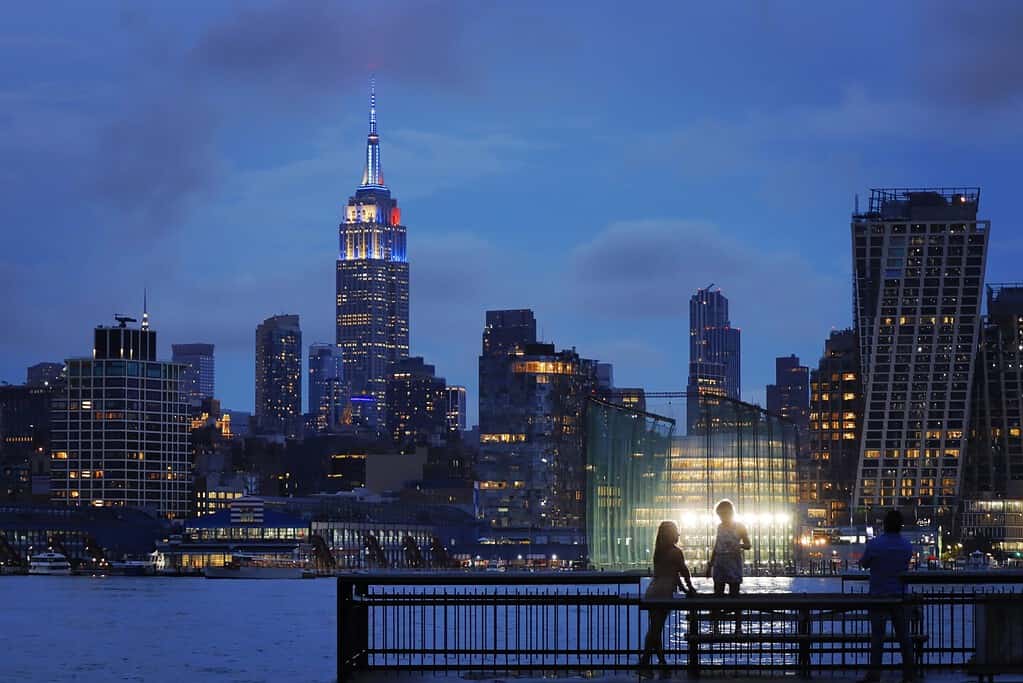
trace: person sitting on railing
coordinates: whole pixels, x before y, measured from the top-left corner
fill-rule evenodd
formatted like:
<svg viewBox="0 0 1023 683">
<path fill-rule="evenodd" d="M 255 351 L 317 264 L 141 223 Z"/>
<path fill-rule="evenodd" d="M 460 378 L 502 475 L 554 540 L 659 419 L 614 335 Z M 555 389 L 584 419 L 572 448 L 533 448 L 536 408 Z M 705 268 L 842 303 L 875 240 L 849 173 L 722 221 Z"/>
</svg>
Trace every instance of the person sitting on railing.
<svg viewBox="0 0 1023 683">
<path fill-rule="evenodd" d="M 677 525 L 670 521 L 663 521 L 659 526 L 656 537 L 653 558 L 654 567 L 653 578 L 644 595 L 644 599 L 671 599 L 676 589 L 691 595 L 696 592 L 682 551 L 678 546 L 680 535 Z M 663 629 L 670 610 L 663 608 L 652 608 L 648 610 L 649 624 L 640 661 L 640 667 L 648 667 L 652 655 L 656 654 L 661 665 L 665 665 L 666 661 L 663 646 Z"/>
<path fill-rule="evenodd" d="M 912 545 L 900 534 L 904 520 L 899 510 L 890 510 L 884 520 L 884 533 L 867 543 L 859 563 L 861 567 L 870 571 L 870 594 L 876 596 L 902 597 L 904 587 L 901 574 L 907 570 L 912 556 Z M 886 622 L 890 619 L 901 649 L 904 682 L 915 681 L 913 654 L 908 627 L 906 611 L 902 604 L 891 607 L 870 609 L 871 629 L 870 671 L 862 683 L 874 683 L 880 680 Z"/>
<path fill-rule="evenodd" d="M 743 570 L 743 551 L 752 548 L 746 527 L 735 521 L 735 510 L 732 502 L 724 498 L 717 504 L 715 511 L 721 521 L 718 527 L 714 546 L 706 570 L 707 578 L 713 578 L 714 594 L 723 597 L 726 586 L 730 596 L 738 596 L 741 587 Z M 740 613 L 736 611 L 735 632 L 739 633 L 741 629 Z"/>
</svg>

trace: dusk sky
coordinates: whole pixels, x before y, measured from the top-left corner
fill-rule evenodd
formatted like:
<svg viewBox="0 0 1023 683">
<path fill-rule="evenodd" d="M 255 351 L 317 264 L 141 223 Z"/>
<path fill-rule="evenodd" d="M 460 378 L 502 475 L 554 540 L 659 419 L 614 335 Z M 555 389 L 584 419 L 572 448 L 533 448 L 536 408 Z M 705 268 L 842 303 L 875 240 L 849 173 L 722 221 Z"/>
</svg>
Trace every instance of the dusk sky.
<svg viewBox="0 0 1023 683">
<path fill-rule="evenodd" d="M 851 325 L 849 215 L 872 187 L 980 185 L 980 216 L 993 222 L 987 282 L 1023 281 L 1023 237 L 1018 224 L 1023 119 L 1023 3 L 946 3 L 345 3 L 293 2 L 47 3 L 8 5 L 0 32 L 0 380 L 21 384 L 28 364 L 90 354 L 92 327 L 113 322 L 113 313 L 141 313 L 144 286 L 163 358 L 175 342 L 215 343 L 217 393 L 226 408 L 253 410 L 254 327 L 275 312 L 300 314 L 304 344 L 334 341 L 335 266 L 340 210 L 362 177 L 370 75 L 376 74 L 383 170 L 408 228 L 411 281 L 411 354 L 424 356 L 451 383 L 469 386 L 470 422 L 476 417 L 477 358 L 486 308 L 533 308 L 545 340 L 614 364 L 616 385 L 682 391 L 688 358 L 688 297 L 712 282 L 730 299 L 732 324 L 742 329 L 742 399 L 763 404 L 776 356 L 795 353 L 814 366 L 830 330 Z"/>
</svg>

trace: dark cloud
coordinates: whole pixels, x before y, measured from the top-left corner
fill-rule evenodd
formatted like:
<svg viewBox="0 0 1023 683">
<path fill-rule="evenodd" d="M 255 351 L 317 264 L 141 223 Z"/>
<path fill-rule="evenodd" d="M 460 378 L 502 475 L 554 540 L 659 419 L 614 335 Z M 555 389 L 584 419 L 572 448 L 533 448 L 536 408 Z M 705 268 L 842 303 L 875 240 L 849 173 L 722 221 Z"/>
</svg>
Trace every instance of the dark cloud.
<svg viewBox="0 0 1023 683">
<path fill-rule="evenodd" d="M 822 274 L 799 254 L 770 250 L 723 234 L 712 224 L 696 221 L 651 220 L 616 223 L 597 235 L 593 240 L 575 249 L 570 260 L 569 285 L 579 303 L 593 313 L 611 318 L 659 319 L 688 317 L 688 299 L 697 288 L 715 284 L 721 287 L 732 303 L 732 321 L 735 326 L 754 327 L 761 338 L 784 339 L 802 335 L 814 340 L 822 334 L 820 326 L 845 322 L 848 286 L 839 276 Z"/>
<path fill-rule="evenodd" d="M 918 44 L 915 76 L 933 99 L 977 107 L 997 107 L 1020 104 L 1023 97 L 1023 29 L 1023 4 L 1016 2 L 956 3 L 925 3 L 912 33 Z"/>
<path fill-rule="evenodd" d="M 150 237 L 174 225 L 192 198 L 210 189 L 215 180 L 218 164 L 214 146 L 215 117 L 199 96 L 185 89 L 149 103 L 102 127 L 96 140 L 94 173 L 88 189 L 97 199 L 131 219 L 140 237 Z"/>
<path fill-rule="evenodd" d="M 195 45 L 192 57 L 201 67 L 255 86 L 270 86 L 277 92 L 296 89 L 321 95 L 333 94 L 337 87 L 355 82 L 363 84 L 367 73 L 376 72 L 398 79 L 429 84 L 451 84 L 464 81 L 468 76 L 467 61 L 458 56 L 456 48 L 464 21 L 456 7 L 447 3 L 415 3 L 391 7 L 375 3 L 360 10 L 349 3 L 336 3 L 323 0 L 301 0 L 273 3 L 259 7 L 248 7 L 209 29 Z"/>
</svg>

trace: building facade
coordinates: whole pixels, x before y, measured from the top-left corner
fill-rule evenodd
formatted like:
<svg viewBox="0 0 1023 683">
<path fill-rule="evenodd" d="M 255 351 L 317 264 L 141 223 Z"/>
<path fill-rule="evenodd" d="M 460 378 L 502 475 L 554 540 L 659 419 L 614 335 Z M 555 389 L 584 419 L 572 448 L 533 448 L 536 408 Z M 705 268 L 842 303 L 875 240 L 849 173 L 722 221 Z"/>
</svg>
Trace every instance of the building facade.
<svg viewBox="0 0 1023 683">
<path fill-rule="evenodd" d="M 752 547 L 743 558 L 754 570 L 787 571 L 794 557 L 794 526 L 796 507 L 796 459 L 799 439 L 794 424 L 755 406 L 723 398 L 702 407 L 719 414 L 703 423 L 712 426 L 698 434 L 674 436 L 674 420 L 601 400 L 592 400 L 586 414 L 587 510 L 587 542 L 591 561 L 596 567 L 611 569 L 649 568 L 657 527 L 663 519 L 677 520 L 689 565 L 706 565 L 718 523 L 713 507 L 724 497 L 734 502 L 738 518 L 749 529 Z"/>
<path fill-rule="evenodd" d="M 316 431 L 322 432 L 339 427 L 342 422 L 344 409 L 347 404 L 347 394 L 343 379 L 343 369 L 340 349 L 335 344 L 316 343 L 309 346 L 308 369 L 309 381 L 307 411 L 315 417 Z"/>
<path fill-rule="evenodd" d="M 448 386 L 446 389 L 446 420 L 448 432 L 460 434 L 467 429 L 466 396 L 466 388 L 463 386 Z"/>
<path fill-rule="evenodd" d="M 387 401 L 386 422 L 393 442 L 401 448 L 412 447 L 443 438 L 447 431 L 447 395 L 445 378 L 436 376 L 434 366 L 425 363 L 423 357 L 412 357 L 395 362 L 387 384 Z"/>
<path fill-rule="evenodd" d="M 701 404 L 718 396 L 738 400 L 740 396 L 740 359 L 741 341 L 740 330 L 731 327 L 728 310 L 728 300 L 719 289 L 711 290 L 712 285 L 704 289 L 700 289 L 690 298 L 690 339 L 689 348 L 690 358 L 687 388 L 687 433 L 695 433 L 705 428 L 700 419 L 705 413 Z"/>
<path fill-rule="evenodd" d="M 987 315 L 982 326 L 974 390 L 974 409 L 971 419 L 971 442 L 964 479 L 964 496 L 970 498 L 1004 498 L 1023 499 L 1023 365 L 1023 284 L 996 284 L 987 287 Z"/>
<path fill-rule="evenodd" d="M 553 344 L 535 343 L 535 324 L 530 311 L 488 311 L 479 366 L 479 390 L 480 451 L 476 470 L 481 518 L 497 529 L 582 528 L 584 521 L 585 466 L 582 422 L 587 398 L 597 390 L 596 362 L 582 358 L 573 350 L 556 351 Z M 502 329 L 505 322 L 510 323 L 511 329 Z"/>
<path fill-rule="evenodd" d="M 852 329 L 833 331 L 826 341 L 823 355 L 810 375 L 810 409 L 805 456 L 799 459 L 799 500 L 807 509 L 808 520 L 812 525 L 832 528 L 850 524 L 850 506 L 856 481 L 863 420 L 863 394 L 856 336 Z"/>
<path fill-rule="evenodd" d="M 0 386 L 0 501 L 17 502 L 44 502 L 49 500 L 50 446 L 50 417 L 53 399 L 62 396 L 64 389 L 63 379 L 54 384 L 32 384 L 9 386 Z"/>
<path fill-rule="evenodd" d="M 409 267 L 406 251 L 406 228 L 401 222 L 401 211 L 384 181 L 377 128 L 375 90 L 370 101 L 370 117 L 365 166 L 362 182 L 346 205 L 339 228 L 340 247 L 336 273 L 336 343 L 342 352 L 345 377 L 353 394 L 374 399 L 359 404 L 361 416 L 372 426 L 382 429 L 388 377 L 396 362 L 409 356 Z"/>
<path fill-rule="evenodd" d="M 170 519 L 187 515 L 191 497 L 191 471 L 188 422 L 180 391 L 181 364 L 157 361 L 156 334 L 144 320 L 141 330 L 126 326 L 130 319 L 121 318 L 119 327 L 96 327 L 92 357 L 67 359 L 67 385 L 63 396 L 52 401 L 51 426 L 51 485 L 53 502 L 75 506 L 147 508 Z"/>
<path fill-rule="evenodd" d="M 214 344 L 194 343 L 190 344 L 172 344 L 172 361 L 183 365 L 181 384 L 181 389 L 186 401 L 193 405 L 199 405 L 205 399 L 213 398 L 215 394 L 215 375 Z"/>
<path fill-rule="evenodd" d="M 26 383 L 31 386 L 49 386 L 62 382 L 64 375 L 64 363 L 42 362 L 27 368 L 27 378 Z"/>
<path fill-rule="evenodd" d="M 277 315 L 266 319 L 256 328 L 255 385 L 255 416 L 258 427 L 265 431 L 283 433 L 293 431 L 302 414 L 301 406 L 302 370 L 302 337 L 298 315 Z"/>
<path fill-rule="evenodd" d="M 980 303 L 990 222 L 978 219 L 979 188 L 918 190 L 872 189 L 868 212 L 854 214 L 851 227 L 854 270 L 854 311 L 865 397 L 865 416 L 854 504 L 860 511 L 873 514 L 895 505 L 919 520 L 948 514 L 958 499 L 967 440 L 975 352 L 980 324 Z"/>
<path fill-rule="evenodd" d="M 807 366 L 802 366 L 798 357 L 794 355 L 776 358 L 776 383 L 766 387 L 766 399 L 768 412 L 778 415 L 793 422 L 799 429 L 802 435 L 805 435 L 809 419 L 809 370 Z"/>
</svg>

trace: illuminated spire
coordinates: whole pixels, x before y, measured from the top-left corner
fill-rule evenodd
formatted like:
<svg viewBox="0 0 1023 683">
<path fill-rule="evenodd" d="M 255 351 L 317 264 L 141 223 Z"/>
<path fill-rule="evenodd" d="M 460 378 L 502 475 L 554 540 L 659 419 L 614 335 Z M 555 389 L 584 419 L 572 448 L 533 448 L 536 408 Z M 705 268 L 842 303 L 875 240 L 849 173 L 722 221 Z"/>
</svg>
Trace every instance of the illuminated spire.
<svg viewBox="0 0 1023 683">
<path fill-rule="evenodd" d="M 144 288 L 144 310 L 142 318 L 141 328 L 145 330 L 149 328 L 148 303 L 148 295 L 147 288 Z"/>
<path fill-rule="evenodd" d="M 375 84 L 375 77 L 371 82 L 369 125 L 369 132 L 367 140 L 366 162 L 361 187 L 371 187 L 386 188 L 380 159 L 379 138 L 377 130 Z"/>
</svg>

